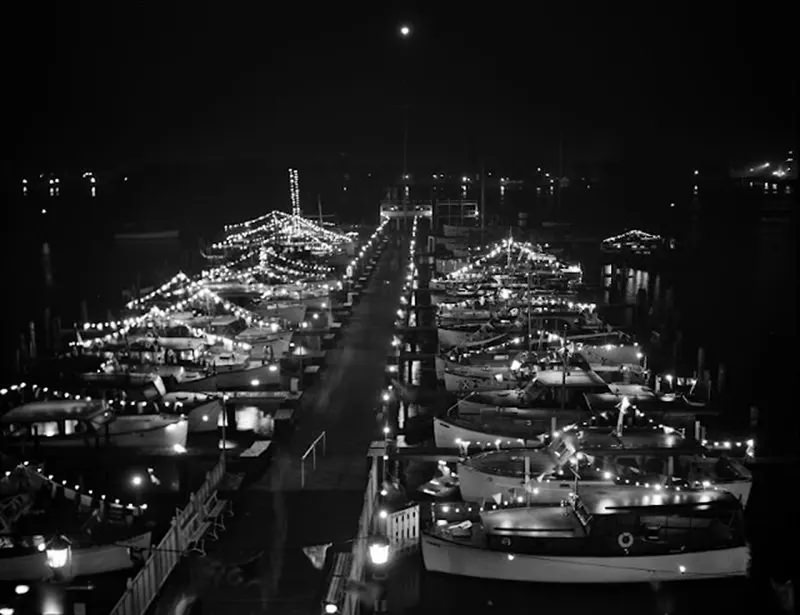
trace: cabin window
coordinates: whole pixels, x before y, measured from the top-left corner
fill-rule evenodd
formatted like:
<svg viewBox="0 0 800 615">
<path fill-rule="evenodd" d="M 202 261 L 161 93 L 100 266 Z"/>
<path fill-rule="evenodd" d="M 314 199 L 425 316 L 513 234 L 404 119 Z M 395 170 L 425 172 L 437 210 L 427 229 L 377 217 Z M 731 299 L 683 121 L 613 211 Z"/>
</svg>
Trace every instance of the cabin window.
<svg viewBox="0 0 800 615">
<path fill-rule="evenodd" d="M 59 435 L 59 427 L 57 421 L 48 421 L 46 422 L 35 423 L 36 433 L 40 436 L 47 437 L 51 437 Z"/>
</svg>

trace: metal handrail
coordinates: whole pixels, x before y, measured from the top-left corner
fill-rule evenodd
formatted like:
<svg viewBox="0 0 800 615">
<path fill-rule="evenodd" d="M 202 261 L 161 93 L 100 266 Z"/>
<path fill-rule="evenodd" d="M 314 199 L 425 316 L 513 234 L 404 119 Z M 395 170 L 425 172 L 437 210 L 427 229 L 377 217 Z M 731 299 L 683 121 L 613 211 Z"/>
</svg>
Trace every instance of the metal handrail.
<svg viewBox="0 0 800 615">
<path fill-rule="evenodd" d="M 316 449 L 318 442 L 322 441 L 323 456 L 326 456 L 326 442 L 327 438 L 325 429 L 312 442 L 301 457 L 301 488 L 304 488 L 305 482 L 305 462 L 310 453 L 312 456 L 312 470 L 316 470 Z"/>
</svg>

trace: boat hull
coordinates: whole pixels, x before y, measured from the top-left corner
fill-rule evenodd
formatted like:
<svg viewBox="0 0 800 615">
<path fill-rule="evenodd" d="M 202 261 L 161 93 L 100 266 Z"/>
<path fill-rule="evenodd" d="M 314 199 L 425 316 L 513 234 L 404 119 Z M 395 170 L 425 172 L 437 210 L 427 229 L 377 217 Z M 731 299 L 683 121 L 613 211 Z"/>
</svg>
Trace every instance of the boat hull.
<svg viewBox="0 0 800 615">
<path fill-rule="evenodd" d="M 71 562 L 70 573 L 74 576 L 85 576 L 129 569 L 135 565 L 131 557 L 129 547 L 121 545 L 100 545 L 73 549 L 71 553 Z M 47 564 L 46 552 L 38 552 L 12 557 L 6 557 L 0 558 L 0 581 L 15 581 L 19 582 L 32 581 L 37 582 L 52 576 L 52 571 Z M 150 535 L 146 534 L 126 542 L 148 548 L 150 544 Z"/>
<path fill-rule="evenodd" d="M 457 449 L 463 447 L 467 442 L 472 445 L 485 448 L 492 447 L 506 448 L 513 447 L 537 447 L 542 445 L 541 441 L 538 437 L 522 438 L 517 438 L 498 433 L 491 433 L 465 427 L 439 418 L 434 418 L 434 435 L 436 447 L 440 448 Z"/>
<path fill-rule="evenodd" d="M 188 420 L 170 416 L 156 415 L 135 415 L 129 416 L 123 415 L 117 417 L 109 426 L 110 445 L 119 447 L 172 449 L 176 445 L 182 447 L 186 446 L 189 424 Z"/>
<path fill-rule="evenodd" d="M 749 551 L 746 546 L 698 552 L 642 556 L 590 557 L 514 554 L 455 543 L 424 533 L 421 538 L 424 566 L 429 571 L 470 577 L 527 582 L 552 583 L 645 583 L 663 581 L 681 581 L 746 576 L 749 562 Z"/>
</svg>

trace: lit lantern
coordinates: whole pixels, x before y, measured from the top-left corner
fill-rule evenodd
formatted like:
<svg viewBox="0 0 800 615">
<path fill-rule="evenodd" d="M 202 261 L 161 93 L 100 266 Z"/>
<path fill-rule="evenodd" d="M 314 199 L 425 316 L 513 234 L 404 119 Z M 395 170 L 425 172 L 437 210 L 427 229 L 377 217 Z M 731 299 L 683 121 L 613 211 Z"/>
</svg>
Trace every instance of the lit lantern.
<svg viewBox="0 0 800 615">
<path fill-rule="evenodd" d="M 390 553 L 390 546 L 388 540 L 382 536 L 375 536 L 370 539 L 368 549 L 371 563 L 376 566 L 382 566 L 388 563 Z"/>
<path fill-rule="evenodd" d="M 58 535 L 49 542 L 46 547 L 46 559 L 48 567 L 55 571 L 65 568 L 69 563 L 71 556 L 71 542 L 63 536 Z"/>
</svg>

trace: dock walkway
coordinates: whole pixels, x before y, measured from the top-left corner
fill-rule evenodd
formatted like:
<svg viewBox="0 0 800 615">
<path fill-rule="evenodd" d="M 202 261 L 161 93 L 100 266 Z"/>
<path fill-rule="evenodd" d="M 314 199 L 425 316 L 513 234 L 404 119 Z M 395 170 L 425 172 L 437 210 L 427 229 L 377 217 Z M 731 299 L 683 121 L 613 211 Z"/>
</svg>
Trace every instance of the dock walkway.
<svg viewBox="0 0 800 615">
<path fill-rule="evenodd" d="M 316 612 L 324 582 L 323 571 L 313 566 L 302 547 L 329 543 L 348 551 L 350 538 L 355 535 L 368 471 L 366 455 L 370 442 L 381 433 L 376 414 L 403 272 L 403 248 L 386 247 L 337 347 L 329 353 L 329 361 L 318 382 L 305 393 L 292 436 L 274 443 L 272 459 L 265 473 L 242 489 L 235 504 L 235 514 L 218 541 L 207 543 L 208 557 L 187 557 L 171 577 L 150 612 L 154 615 L 177 613 L 211 615 L 245 615 L 268 612 L 272 615 Z M 312 441 L 324 430 L 327 435 L 327 456 L 317 455 L 317 469 L 312 472 L 310 456 L 306 464 L 305 489 L 300 484 L 300 458 Z M 193 609 L 185 606 L 196 596 Z M 237 573 L 236 565 L 247 562 Z"/>
</svg>

